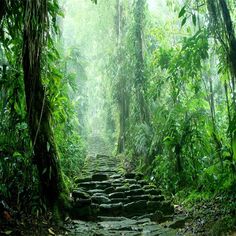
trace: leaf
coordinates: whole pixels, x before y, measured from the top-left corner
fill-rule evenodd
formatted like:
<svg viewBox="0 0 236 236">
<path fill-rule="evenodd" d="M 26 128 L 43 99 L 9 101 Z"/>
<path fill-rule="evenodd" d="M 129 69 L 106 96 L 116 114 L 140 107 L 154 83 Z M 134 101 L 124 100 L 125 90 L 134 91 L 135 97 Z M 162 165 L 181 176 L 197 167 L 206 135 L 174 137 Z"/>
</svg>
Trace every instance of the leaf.
<svg viewBox="0 0 236 236">
<path fill-rule="evenodd" d="M 46 172 L 47 170 L 47 168 L 44 168 L 43 172 L 42 173 L 43 176 Z"/>
<path fill-rule="evenodd" d="M 52 228 L 49 228 L 48 231 L 50 235 L 55 235 L 55 233 L 54 233 Z"/>
<path fill-rule="evenodd" d="M 179 18 L 183 16 L 186 12 L 186 6 L 184 6 L 180 11 L 178 16 Z"/>
<path fill-rule="evenodd" d="M 13 231 L 9 230 L 8 230 L 4 232 L 5 235 L 9 235 L 12 234 Z"/>
<path fill-rule="evenodd" d="M 48 153 L 50 149 L 50 145 L 47 141 L 47 151 Z"/>
<path fill-rule="evenodd" d="M 196 17 L 196 15 L 194 13 L 192 16 L 192 21 L 194 25 L 195 27 L 196 25 L 196 20 L 197 22 Z"/>
<path fill-rule="evenodd" d="M 185 18 L 183 18 L 181 25 L 181 27 L 183 27 L 187 20 L 186 16 Z"/>
</svg>

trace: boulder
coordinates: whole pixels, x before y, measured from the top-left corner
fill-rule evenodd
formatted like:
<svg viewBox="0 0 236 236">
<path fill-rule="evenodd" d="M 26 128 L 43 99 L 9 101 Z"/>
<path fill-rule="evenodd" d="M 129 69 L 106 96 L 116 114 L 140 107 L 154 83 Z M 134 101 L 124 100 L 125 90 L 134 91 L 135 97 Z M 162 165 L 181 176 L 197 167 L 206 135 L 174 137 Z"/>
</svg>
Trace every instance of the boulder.
<svg viewBox="0 0 236 236">
<path fill-rule="evenodd" d="M 136 176 L 137 181 L 138 180 L 142 180 L 144 178 L 144 174 L 140 173 L 137 173 Z"/>
<path fill-rule="evenodd" d="M 161 205 L 162 206 L 160 201 L 148 201 L 147 204 L 147 209 L 149 213 L 153 213 L 156 212 L 156 211 L 161 209 Z"/>
<path fill-rule="evenodd" d="M 75 203 L 75 207 L 82 207 L 91 205 L 92 201 L 91 199 L 76 199 L 74 205 Z"/>
<path fill-rule="evenodd" d="M 111 198 L 124 198 L 125 196 L 124 192 L 113 192 L 115 193 L 110 193 L 109 196 Z"/>
<path fill-rule="evenodd" d="M 104 188 L 106 189 L 104 190 L 106 194 L 107 194 L 111 193 L 115 191 L 115 187 L 111 186 L 111 187 Z"/>
<path fill-rule="evenodd" d="M 127 198 L 111 198 L 110 201 L 111 199 L 111 203 L 120 203 L 118 202 L 124 203 L 128 203 L 129 201 L 129 199 Z"/>
<path fill-rule="evenodd" d="M 130 187 L 123 186 L 118 186 L 117 188 L 116 186 L 115 192 L 123 192 L 131 190 L 128 188 Z"/>
<path fill-rule="evenodd" d="M 149 195 L 136 195 L 132 196 L 128 196 L 128 199 L 131 201 L 145 200 L 148 201 L 149 199 Z"/>
<path fill-rule="evenodd" d="M 161 207 L 160 209 L 163 213 L 163 214 L 167 215 L 170 214 L 174 214 L 174 205 L 170 203 L 172 202 L 169 201 L 165 201 L 161 203 Z"/>
<path fill-rule="evenodd" d="M 80 187 L 88 189 L 95 189 L 96 187 L 96 183 L 94 182 L 82 182 L 78 184 Z"/>
<path fill-rule="evenodd" d="M 87 178 L 83 178 L 79 179 L 81 178 L 75 180 L 75 183 L 78 183 L 76 184 L 84 182 L 88 182 L 92 181 L 92 178 L 88 177 Z"/>
<path fill-rule="evenodd" d="M 73 190 L 72 195 L 73 198 L 76 199 L 81 199 L 79 198 L 84 199 L 89 199 L 90 197 L 90 195 L 86 192 L 82 190 L 76 189 L 78 190 Z"/>
<path fill-rule="evenodd" d="M 108 175 L 103 173 L 96 173 L 92 175 L 92 180 L 95 181 L 101 181 L 108 180 Z"/>
<path fill-rule="evenodd" d="M 136 179 L 125 179 L 125 182 L 129 184 L 134 184 L 138 183 Z"/>
<path fill-rule="evenodd" d="M 123 204 L 121 203 L 116 203 L 112 204 L 101 204 L 100 207 L 100 215 L 103 216 L 117 216 L 122 214 L 123 210 Z"/>
<path fill-rule="evenodd" d="M 142 189 L 133 189 L 135 190 L 130 190 L 125 192 L 126 195 L 128 196 L 141 195 L 145 194 L 145 191 Z"/>
<path fill-rule="evenodd" d="M 141 187 L 141 185 L 139 184 L 134 184 L 130 185 L 130 187 L 131 191 L 133 189 L 140 189 Z"/>
<path fill-rule="evenodd" d="M 148 183 L 144 185 L 143 188 L 144 190 L 153 189 L 157 189 L 155 188 L 157 187 L 152 184 L 148 184 Z M 139 181 L 140 185 L 141 183 L 140 182 L 142 181 Z"/>
<path fill-rule="evenodd" d="M 126 173 L 125 176 L 126 179 L 134 179 L 136 176 L 136 174 L 134 173 Z"/>
<path fill-rule="evenodd" d="M 113 174 L 115 175 L 111 175 L 110 178 L 115 179 L 120 179 L 121 177 L 121 175 L 119 174 Z"/>
<path fill-rule="evenodd" d="M 154 195 L 152 195 L 150 196 L 152 201 L 164 201 L 164 196 L 162 195 L 156 195 L 158 196 Z"/>
<path fill-rule="evenodd" d="M 96 184 L 97 188 L 99 188 L 105 190 L 106 188 L 111 187 L 111 182 L 107 181 L 103 181 L 101 182 L 97 182 L 97 186 Z"/>
<path fill-rule="evenodd" d="M 87 191 L 91 194 L 104 193 L 105 191 L 101 189 L 95 189 Z"/>
<path fill-rule="evenodd" d="M 145 180 L 138 180 L 138 184 L 140 184 L 142 186 L 148 186 L 148 182 Z"/>
<path fill-rule="evenodd" d="M 124 207 L 124 211 L 125 215 L 129 217 L 132 216 L 141 215 L 146 213 L 147 203 L 145 200 L 138 200 L 140 201 L 136 201 L 129 203 L 125 204 Z"/>
<path fill-rule="evenodd" d="M 146 194 L 155 195 L 161 195 L 161 190 L 157 189 L 146 189 L 145 192 Z"/>
<path fill-rule="evenodd" d="M 110 199 L 104 196 L 95 196 L 93 195 L 91 199 L 93 203 L 102 204 L 110 203 L 112 201 Z"/>
</svg>

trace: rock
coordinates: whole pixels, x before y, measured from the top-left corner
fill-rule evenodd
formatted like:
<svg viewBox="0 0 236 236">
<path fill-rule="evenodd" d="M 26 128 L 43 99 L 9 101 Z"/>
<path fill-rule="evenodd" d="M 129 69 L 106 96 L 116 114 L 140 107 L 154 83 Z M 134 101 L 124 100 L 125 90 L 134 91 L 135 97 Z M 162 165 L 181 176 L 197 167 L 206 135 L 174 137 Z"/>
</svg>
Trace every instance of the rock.
<svg viewBox="0 0 236 236">
<path fill-rule="evenodd" d="M 92 178 L 88 177 L 87 178 L 77 179 L 75 180 L 75 183 L 79 184 L 78 183 L 88 182 L 92 181 Z"/>
<path fill-rule="evenodd" d="M 86 206 L 82 207 L 75 207 L 72 209 L 71 210 L 70 214 L 73 219 L 77 218 L 81 219 L 81 218 L 85 219 L 91 216 L 92 215 L 91 208 L 90 206 Z"/>
<path fill-rule="evenodd" d="M 134 179 L 136 176 L 136 174 L 134 173 L 126 173 L 125 176 L 126 179 Z"/>
<path fill-rule="evenodd" d="M 118 186 L 120 187 L 116 187 L 115 192 L 123 192 L 131 190 L 128 188 L 130 187 L 123 186 Z"/>
<path fill-rule="evenodd" d="M 166 215 L 170 214 L 174 214 L 174 205 L 172 205 L 170 201 L 165 201 L 161 203 L 161 206 L 160 210 Z"/>
<path fill-rule="evenodd" d="M 157 189 L 146 189 L 145 192 L 146 194 L 157 195 L 161 195 L 161 191 Z"/>
<path fill-rule="evenodd" d="M 137 195 L 141 195 L 145 194 L 144 190 L 142 189 L 133 189 L 135 190 L 130 190 L 125 192 L 126 195 L 129 196 Z"/>
<path fill-rule="evenodd" d="M 94 203 L 92 203 L 90 207 L 91 209 L 91 213 L 94 217 L 98 217 L 96 216 L 99 215 L 100 210 L 100 206 L 98 204 Z"/>
<path fill-rule="evenodd" d="M 124 192 L 113 192 L 115 193 L 110 193 L 109 196 L 111 198 L 124 198 L 125 197 Z"/>
<path fill-rule="evenodd" d="M 97 184 L 97 188 L 99 188 L 104 190 L 109 187 L 111 187 L 111 182 L 107 181 L 101 181 L 103 182 L 98 182 Z"/>
<path fill-rule="evenodd" d="M 140 184 L 142 186 L 148 186 L 148 182 L 145 180 L 138 180 L 138 184 Z"/>
<path fill-rule="evenodd" d="M 132 196 L 128 196 L 128 199 L 131 201 L 145 200 L 148 201 L 149 199 L 149 195 L 136 195 Z"/>
<path fill-rule="evenodd" d="M 164 201 L 164 196 L 160 195 L 156 196 L 154 195 L 152 195 L 150 196 L 152 201 Z"/>
<path fill-rule="evenodd" d="M 188 217 L 180 217 L 176 219 L 175 218 L 174 223 L 173 221 L 170 225 L 169 223 L 169 228 L 175 229 L 179 228 L 183 228 L 185 225 L 187 218 Z"/>
<path fill-rule="evenodd" d="M 91 199 L 92 201 L 92 202 L 100 204 L 109 203 L 112 201 L 108 198 L 104 196 L 95 196 L 93 195 Z"/>
<path fill-rule="evenodd" d="M 100 207 L 100 215 L 103 216 L 117 216 L 122 214 L 123 210 L 123 204 L 121 203 L 116 203 L 112 204 L 101 204 Z"/>
<path fill-rule="evenodd" d="M 75 199 L 79 198 L 84 199 L 89 199 L 90 197 L 90 196 L 87 192 L 77 189 L 79 190 L 74 190 L 72 193 L 72 197 Z"/>
<path fill-rule="evenodd" d="M 140 215 L 146 213 L 147 204 L 145 200 L 140 200 L 138 201 L 137 201 L 125 204 L 124 207 L 124 209 L 125 215 L 130 216 Z"/>
<path fill-rule="evenodd" d="M 172 221 L 173 219 L 173 215 L 163 215 L 163 216 L 159 221 L 159 223 L 162 223 L 168 221 Z"/>
<path fill-rule="evenodd" d="M 75 202 L 75 207 L 82 207 L 91 205 L 92 201 L 91 199 L 76 199 Z"/>
<path fill-rule="evenodd" d="M 111 193 L 115 191 L 115 187 L 111 186 L 112 187 L 105 188 L 105 190 L 104 190 L 106 194 L 107 194 Z"/>
<path fill-rule="evenodd" d="M 108 180 L 108 175 L 106 174 L 101 173 L 97 173 L 92 175 L 92 180 L 95 181 L 101 181 Z"/>
<path fill-rule="evenodd" d="M 81 182 L 83 183 L 79 183 L 78 185 L 83 188 L 90 189 L 95 189 L 96 187 L 96 183 L 94 182 Z"/>
<path fill-rule="evenodd" d="M 96 158 L 99 159 L 110 159 L 110 157 L 106 155 L 102 154 L 97 154 Z"/>
<path fill-rule="evenodd" d="M 118 202 L 124 203 L 128 203 L 129 201 L 129 199 L 127 198 L 111 198 L 110 201 L 111 199 L 111 203 L 120 203 Z"/>
<path fill-rule="evenodd" d="M 115 179 L 120 179 L 121 177 L 121 175 L 119 174 L 113 174 L 115 175 L 111 175 L 110 178 Z"/>
<path fill-rule="evenodd" d="M 149 213 L 153 213 L 157 211 L 158 210 L 160 210 L 162 205 L 161 202 L 157 201 L 148 201 L 147 204 L 147 208 Z"/>
<path fill-rule="evenodd" d="M 144 174 L 140 173 L 137 173 L 136 176 L 137 181 L 138 180 L 142 180 L 144 178 Z"/>
<path fill-rule="evenodd" d="M 123 233 L 118 235 L 132 235 L 134 234 L 129 234 L 133 232 L 134 230 L 135 232 L 134 227 L 137 222 L 135 220 L 129 219 L 125 218 L 127 219 L 125 219 L 121 221 L 105 221 L 98 223 L 101 227 L 106 228 L 104 229 L 111 228 L 114 232 L 114 230 L 118 230 L 119 231 Z M 114 235 L 110 233 L 109 235 Z"/>
<path fill-rule="evenodd" d="M 130 188 L 131 190 L 136 189 L 140 189 L 141 187 L 141 185 L 139 184 L 133 184 L 129 186 L 131 187 Z"/>
<path fill-rule="evenodd" d="M 155 186 L 151 184 L 152 185 L 148 184 L 144 186 L 143 187 L 144 190 L 152 189 L 156 189 L 156 186 Z M 141 185 L 140 181 L 139 182 Z"/>
<path fill-rule="evenodd" d="M 125 182 L 131 184 L 136 184 L 137 182 L 137 180 L 135 179 L 125 179 Z"/>
<path fill-rule="evenodd" d="M 101 189 L 95 189 L 87 191 L 91 194 L 104 193 L 105 191 Z"/>
<path fill-rule="evenodd" d="M 109 222 L 114 221 L 123 221 L 127 219 L 126 217 L 113 217 L 99 216 L 98 219 L 100 221 L 111 221 Z"/>
<path fill-rule="evenodd" d="M 116 182 L 118 183 L 112 183 L 112 186 L 115 187 L 119 187 L 123 186 L 124 183 L 120 182 Z"/>
</svg>

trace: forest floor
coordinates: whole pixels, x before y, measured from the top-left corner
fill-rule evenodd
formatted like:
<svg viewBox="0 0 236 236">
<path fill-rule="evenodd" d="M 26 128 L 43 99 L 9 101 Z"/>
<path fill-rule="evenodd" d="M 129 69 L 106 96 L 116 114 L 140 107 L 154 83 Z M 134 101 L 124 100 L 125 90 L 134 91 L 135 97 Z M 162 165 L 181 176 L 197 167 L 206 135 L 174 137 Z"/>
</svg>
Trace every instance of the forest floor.
<svg viewBox="0 0 236 236">
<path fill-rule="evenodd" d="M 235 213 L 229 203 L 236 203 L 233 197 L 218 196 L 207 201 L 201 201 L 184 206 L 178 204 L 172 209 L 170 203 L 164 196 L 156 194 L 159 190 L 148 183 L 136 174 L 130 173 L 125 174 L 121 164 L 115 157 L 111 158 L 111 147 L 101 140 L 98 142 L 96 138 L 90 138 L 90 145 L 95 142 L 91 149 L 77 181 L 78 187 L 73 194 L 84 194 L 86 199 L 77 199 L 74 196 L 74 205 L 70 217 L 67 217 L 63 223 L 59 224 L 53 223 L 52 217 L 49 212 L 47 216 L 39 217 L 31 216 L 23 213 L 18 217 L 11 216 L 11 212 L 3 211 L 0 223 L 0 235 L 7 235 L 42 236 L 47 235 L 90 236 L 109 236 L 122 235 L 126 236 L 145 235 L 149 236 L 160 235 L 232 235 L 236 235 L 236 228 L 229 233 L 228 224 L 235 225 L 232 217 Z M 160 203 L 160 211 L 153 211 L 157 198 Z M 105 155 L 97 155 L 98 152 L 107 154 Z M 136 193 L 127 197 L 128 193 Z M 110 188 L 111 192 L 105 192 Z M 147 200 L 147 191 L 149 195 Z M 103 201 L 108 202 L 105 205 Z M 119 197 L 118 199 L 112 197 Z M 152 205 L 150 209 L 150 202 Z"/>
</svg>

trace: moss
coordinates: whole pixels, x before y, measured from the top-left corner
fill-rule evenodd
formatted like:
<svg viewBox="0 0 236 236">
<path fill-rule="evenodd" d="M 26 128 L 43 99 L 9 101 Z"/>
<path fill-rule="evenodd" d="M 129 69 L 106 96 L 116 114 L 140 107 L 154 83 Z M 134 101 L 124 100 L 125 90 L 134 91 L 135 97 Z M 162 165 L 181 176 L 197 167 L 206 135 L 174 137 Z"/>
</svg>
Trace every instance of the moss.
<svg viewBox="0 0 236 236">
<path fill-rule="evenodd" d="M 236 217 L 233 217 L 227 216 L 223 218 L 216 221 L 213 225 L 211 231 L 211 235 L 217 236 L 226 235 L 226 232 L 229 232 L 230 230 L 235 229 L 236 223 Z"/>
</svg>

